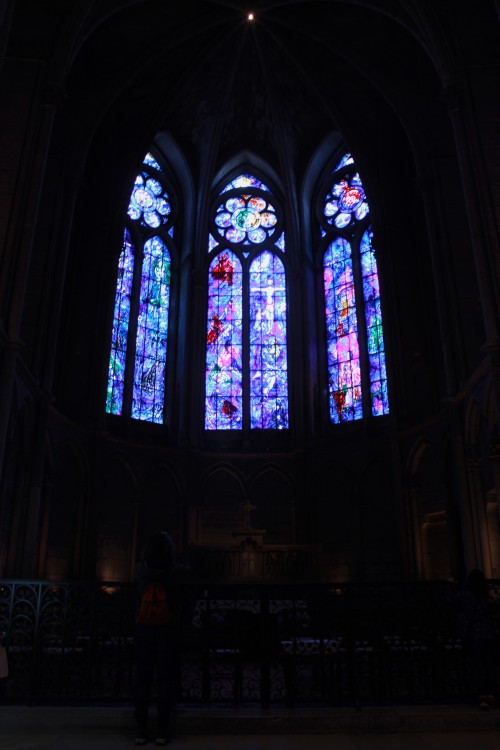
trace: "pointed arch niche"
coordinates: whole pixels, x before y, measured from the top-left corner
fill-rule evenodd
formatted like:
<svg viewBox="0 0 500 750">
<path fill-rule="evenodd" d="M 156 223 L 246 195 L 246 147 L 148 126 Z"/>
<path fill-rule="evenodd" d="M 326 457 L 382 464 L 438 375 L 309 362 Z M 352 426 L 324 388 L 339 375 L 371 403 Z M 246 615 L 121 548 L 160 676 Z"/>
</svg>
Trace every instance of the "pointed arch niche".
<svg viewBox="0 0 500 750">
<path fill-rule="evenodd" d="M 390 410 L 385 342 L 377 251 L 377 241 L 373 230 L 371 206 L 364 181 L 355 157 L 338 133 L 332 132 L 321 143 L 314 154 L 306 173 L 302 193 L 302 209 L 305 237 L 311 236 L 311 242 L 305 242 L 305 251 L 317 274 L 313 295 L 315 300 L 318 323 L 318 367 L 317 376 L 323 396 L 319 405 L 323 422 L 336 425 L 382 417 L 389 414 Z"/>
<path fill-rule="evenodd" d="M 363 182 L 352 154 L 343 148 L 343 155 L 338 154 L 324 177 L 316 205 L 316 213 L 321 235 L 319 250 L 323 272 L 324 320 L 328 380 L 329 420 L 335 424 L 388 414 L 389 410 L 385 350 L 378 270 L 370 214 L 370 208 Z"/>
<path fill-rule="evenodd" d="M 452 541 L 450 537 L 452 530 L 449 523 L 448 494 L 445 470 L 436 447 L 426 440 L 421 440 L 414 448 L 410 467 L 411 481 L 411 495 L 410 499 L 412 508 L 415 562 L 417 575 L 420 580 L 446 580 L 452 576 Z"/>
<path fill-rule="evenodd" d="M 129 462 L 120 455 L 111 457 L 101 469 L 94 509 L 94 524 L 96 532 L 96 579 L 103 581 L 131 580 L 135 563 L 135 543 L 134 534 L 136 523 L 136 511 L 138 492 L 137 478 Z"/>
<path fill-rule="evenodd" d="M 159 132 L 137 169 L 122 219 L 123 240 L 117 263 L 115 291 L 109 350 L 105 409 L 108 414 L 131 418 L 140 422 L 159 424 L 172 423 L 174 397 L 175 347 L 170 344 L 176 338 L 179 327 L 180 278 L 178 270 L 181 248 L 189 248 L 192 236 L 193 192 L 192 179 L 184 156 L 169 133 Z"/>
<path fill-rule="evenodd" d="M 284 214 L 279 197 L 265 178 L 261 178 L 255 167 L 239 167 L 218 181 L 211 204 L 208 246 L 205 400 L 205 431 L 286 430 L 289 426 L 286 247 Z"/>
</svg>

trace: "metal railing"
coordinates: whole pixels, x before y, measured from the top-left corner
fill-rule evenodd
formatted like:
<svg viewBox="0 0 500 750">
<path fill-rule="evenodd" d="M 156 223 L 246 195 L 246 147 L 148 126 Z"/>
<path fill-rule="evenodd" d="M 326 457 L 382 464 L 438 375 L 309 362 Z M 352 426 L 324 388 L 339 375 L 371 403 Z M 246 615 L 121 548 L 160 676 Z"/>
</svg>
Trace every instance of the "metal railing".
<svg viewBox="0 0 500 750">
<path fill-rule="evenodd" d="M 456 635 L 448 583 L 412 583 L 363 585 L 186 583 L 182 585 L 178 635 L 177 696 L 180 703 L 229 702 L 300 705 L 406 704 L 441 702 L 461 702 L 469 695 L 461 641 Z M 134 658 L 133 634 L 136 593 L 132 584 L 5 580 L 0 583 L 0 630 L 7 634 L 9 675 L 3 686 L 3 699 L 9 702 L 95 704 L 130 701 Z"/>
</svg>

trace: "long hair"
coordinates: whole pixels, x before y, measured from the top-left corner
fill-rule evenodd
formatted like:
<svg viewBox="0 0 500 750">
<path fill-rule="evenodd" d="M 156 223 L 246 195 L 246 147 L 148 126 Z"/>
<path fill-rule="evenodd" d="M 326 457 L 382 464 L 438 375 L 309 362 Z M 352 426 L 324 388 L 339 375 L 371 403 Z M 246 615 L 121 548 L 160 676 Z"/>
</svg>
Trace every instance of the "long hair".
<svg viewBox="0 0 500 750">
<path fill-rule="evenodd" d="M 146 563 L 149 567 L 164 570 L 169 570 L 173 567 L 174 561 L 174 546 L 171 538 L 166 531 L 160 531 L 151 535 L 151 536 L 143 548 L 140 559 Z"/>
</svg>

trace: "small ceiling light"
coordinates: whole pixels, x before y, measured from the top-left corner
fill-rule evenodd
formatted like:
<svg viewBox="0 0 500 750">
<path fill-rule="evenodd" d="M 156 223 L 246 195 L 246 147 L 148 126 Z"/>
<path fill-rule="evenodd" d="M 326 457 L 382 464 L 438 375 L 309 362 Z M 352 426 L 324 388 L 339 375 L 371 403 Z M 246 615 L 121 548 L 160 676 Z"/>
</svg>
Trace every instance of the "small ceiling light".
<svg viewBox="0 0 500 750">
<path fill-rule="evenodd" d="M 254 13 L 250 12 L 247 15 L 247 20 L 249 21 L 253 21 L 254 19 Z"/>
</svg>

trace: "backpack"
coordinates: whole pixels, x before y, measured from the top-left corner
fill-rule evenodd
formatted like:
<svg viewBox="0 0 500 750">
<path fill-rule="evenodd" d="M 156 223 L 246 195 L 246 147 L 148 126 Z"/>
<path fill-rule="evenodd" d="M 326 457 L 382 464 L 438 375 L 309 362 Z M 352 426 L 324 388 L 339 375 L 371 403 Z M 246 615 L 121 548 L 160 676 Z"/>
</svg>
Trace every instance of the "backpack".
<svg viewBox="0 0 500 750">
<path fill-rule="evenodd" d="M 162 625 L 170 623 L 173 618 L 173 613 L 167 598 L 165 587 L 160 582 L 150 582 L 146 584 L 136 615 L 136 622 L 145 625 Z"/>
</svg>

